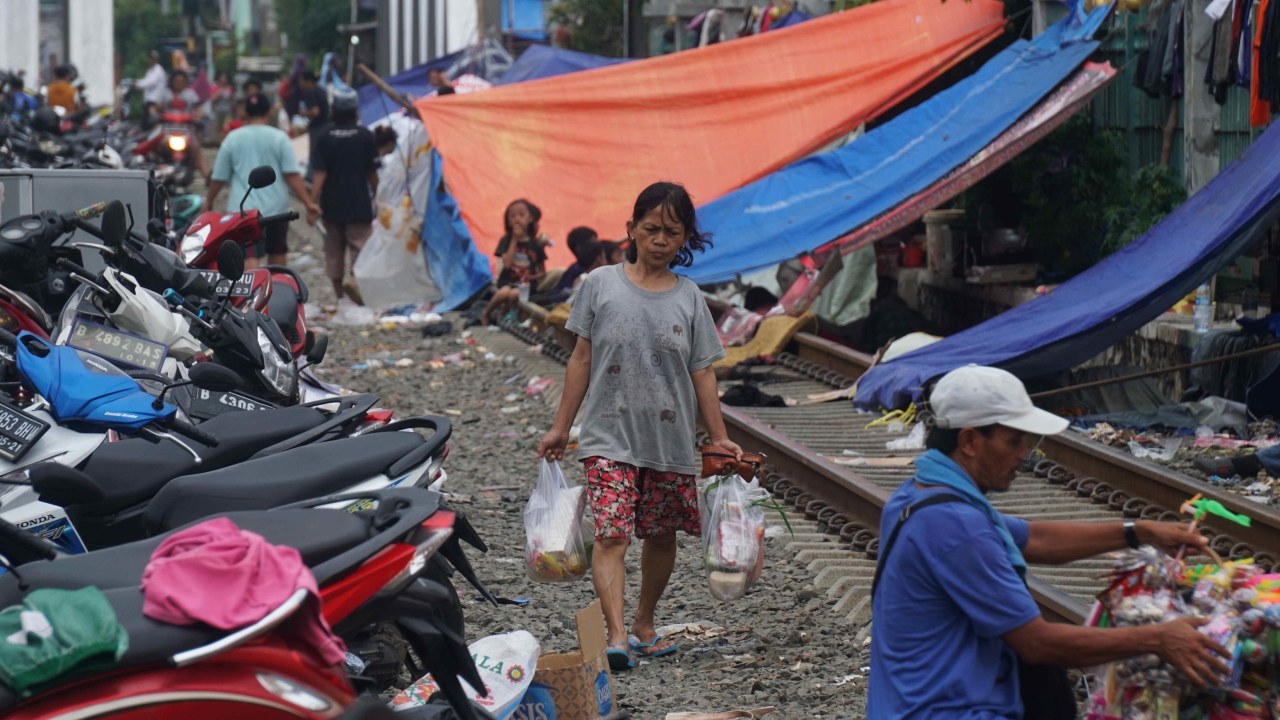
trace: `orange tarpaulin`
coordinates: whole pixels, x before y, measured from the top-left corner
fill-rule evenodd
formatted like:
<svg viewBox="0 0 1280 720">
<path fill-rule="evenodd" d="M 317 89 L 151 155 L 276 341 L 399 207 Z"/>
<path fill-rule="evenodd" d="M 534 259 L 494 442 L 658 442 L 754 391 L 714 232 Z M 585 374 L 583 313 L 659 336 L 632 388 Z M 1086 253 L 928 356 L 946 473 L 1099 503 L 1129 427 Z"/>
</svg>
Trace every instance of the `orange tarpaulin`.
<svg viewBox="0 0 1280 720">
<path fill-rule="evenodd" d="M 444 177 L 480 249 L 491 256 L 503 231 L 502 211 L 513 198 L 526 197 L 543 209 L 540 230 L 554 239 L 550 266 L 563 266 L 573 262 L 563 239 L 574 226 L 590 225 L 604 238 L 623 238 L 634 198 L 648 184 L 661 179 L 682 182 L 699 205 L 804 156 L 893 106 L 1002 32 L 1003 3 L 998 0 L 884 0 L 782 30 L 646 60 L 496 88 L 479 93 L 426 98 L 416 102 L 429 134 L 444 159 Z"/>
</svg>

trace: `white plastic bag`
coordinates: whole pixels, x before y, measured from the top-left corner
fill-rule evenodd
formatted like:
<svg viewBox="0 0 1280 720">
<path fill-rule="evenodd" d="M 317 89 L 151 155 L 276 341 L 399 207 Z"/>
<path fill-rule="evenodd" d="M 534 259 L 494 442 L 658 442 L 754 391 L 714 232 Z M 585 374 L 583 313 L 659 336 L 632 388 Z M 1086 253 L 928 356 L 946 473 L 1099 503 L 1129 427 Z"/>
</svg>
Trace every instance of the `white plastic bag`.
<svg viewBox="0 0 1280 720">
<path fill-rule="evenodd" d="M 488 697 L 482 697 L 465 681 L 461 681 L 473 701 L 499 720 L 506 718 L 517 707 L 533 680 L 541 648 L 537 639 L 527 631 L 520 630 L 509 633 L 487 636 L 469 645 L 468 649 L 488 692 Z M 394 710 L 401 711 L 425 705 L 439 688 L 429 673 L 413 683 L 394 697 L 389 704 Z"/>
<path fill-rule="evenodd" d="M 357 258 L 352 270 L 366 306 L 385 309 L 401 305 L 438 301 L 441 295 L 429 276 L 421 249 L 421 240 L 411 214 L 412 208 L 409 196 L 403 195 L 399 207 L 379 206 L 372 233 Z"/>
<path fill-rule="evenodd" d="M 749 483 L 736 474 L 725 477 L 707 479 L 699 493 L 702 518 L 702 535 L 703 553 L 710 593 L 716 600 L 729 601 L 742 597 L 759 578 L 763 570 L 765 525 L 764 510 L 759 503 L 770 495 L 754 480 Z"/>
<path fill-rule="evenodd" d="M 559 463 L 542 459 L 540 463 L 538 481 L 524 511 L 526 538 L 525 562 L 530 579 L 541 582 L 558 582 L 579 580 L 585 576 L 590 566 L 591 543 L 587 540 L 594 535 L 585 515 L 586 501 L 586 487 L 570 485 L 563 475 Z"/>
</svg>

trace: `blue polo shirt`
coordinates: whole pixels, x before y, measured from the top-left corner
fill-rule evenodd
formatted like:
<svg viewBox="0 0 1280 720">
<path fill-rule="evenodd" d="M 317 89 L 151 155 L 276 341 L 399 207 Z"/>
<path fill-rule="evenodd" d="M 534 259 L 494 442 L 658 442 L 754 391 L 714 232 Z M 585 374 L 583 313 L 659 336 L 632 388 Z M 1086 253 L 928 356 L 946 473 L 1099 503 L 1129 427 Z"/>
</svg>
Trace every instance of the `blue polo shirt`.
<svg viewBox="0 0 1280 720">
<path fill-rule="evenodd" d="M 962 501 L 930 506 L 914 513 L 899 533 L 874 598 L 871 667 L 867 714 L 870 720 L 922 717 L 968 719 L 1005 718 L 1016 720 L 1022 717 L 1014 652 L 1000 638 L 1040 616 L 1039 609 L 1008 558 L 1003 543 L 985 513 Z M 903 509 L 935 493 L 950 490 L 918 487 L 912 478 L 899 487 L 883 509 L 880 538 L 887 540 Z M 1018 548 L 1025 547 L 1029 533 L 1027 521 L 1001 515 Z"/>
</svg>

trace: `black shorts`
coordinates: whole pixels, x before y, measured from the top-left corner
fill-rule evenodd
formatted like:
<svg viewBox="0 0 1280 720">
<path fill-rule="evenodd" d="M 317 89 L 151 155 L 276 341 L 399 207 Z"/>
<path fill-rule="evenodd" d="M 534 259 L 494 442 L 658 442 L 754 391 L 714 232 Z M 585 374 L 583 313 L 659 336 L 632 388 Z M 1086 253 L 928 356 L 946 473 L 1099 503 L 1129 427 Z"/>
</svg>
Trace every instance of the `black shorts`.
<svg viewBox="0 0 1280 720">
<path fill-rule="evenodd" d="M 265 255 L 287 255 L 287 235 L 288 221 L 283 221 L 270 224 L 264 230 L 264 239 L 254 246 L 254 256 L 261 259 Z"/>
</svg>

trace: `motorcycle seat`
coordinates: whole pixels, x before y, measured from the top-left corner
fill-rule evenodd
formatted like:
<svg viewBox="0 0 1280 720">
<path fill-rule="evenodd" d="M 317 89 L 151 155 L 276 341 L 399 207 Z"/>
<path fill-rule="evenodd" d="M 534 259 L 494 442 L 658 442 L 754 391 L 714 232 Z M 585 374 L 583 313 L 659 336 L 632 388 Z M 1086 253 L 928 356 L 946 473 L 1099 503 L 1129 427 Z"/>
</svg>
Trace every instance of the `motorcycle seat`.
<svg viewBox="0 0 1280 720">
<path fill-rule="evenodd" d="M 42 588 L 73 589 L 93 585 L 105 591 L 114 588 L 137 588 L 153 553 L 172 532 L 161 536 L 80 555 L 60 556 L 56 560 L 31 562 L 18 567 L 25 588 L 20 588 L 18 577 L 11 573 L 0 576 L 0 608 L 20 603 L 26 592 Z M 314 567 L 367 540 L 376 533 L 371 524 L 372 514 L 319 509 L 284 509 L 284 510 L 229 513 L 224 515 L 243 530 L 254 532 L 273 544 L 295 547 L 308 567 Z M 316 578 L 321 585 L 328 578 Z"/>
<path fill-rule="evenodd" d="M 177 478 L 165 485 L 147 506 L 143 516 L 143 524 L 153 532 L 163 532 L 201 517 L 241 510 L 264 509 L 342 492 L 388 470 L 391 466 L 427 442 L 426 438 L 414 432 L 384 432 L 306 446 L 221 469 Z"/>
<path fill-rule="evenodd" d="M 199 465 L 186 450 L 169 441 L 156 442 L 145 438 L 132 438 L 114 443 L 104 443 L 89 458 L 81 469 L 101 486 L 106 496 L 102 501 L 76 506 L 77 516 L 103 516 L 145 502 L 170 480 L 201 468 L 219 468 L 243 461 L 261 449 L 294 436 L 319 425 L 327 419 L 324 413 L 309 407 L 290 407 L 263 411 L 237 411 L 218 415 L 201 424 L 199 428 L 220 439 L 217 447 L 207 447 L 187 438 L 182 439 L 202 457 Z"/>
<path fill-rule="evenodd" d="M 286 282 L 273 283 L 267 307 L 267 315 L 276 322 L 285 336 L 292 343 L 298 342 L 296 325 L 298 314 L 298 295 Z"/>
</svg>

